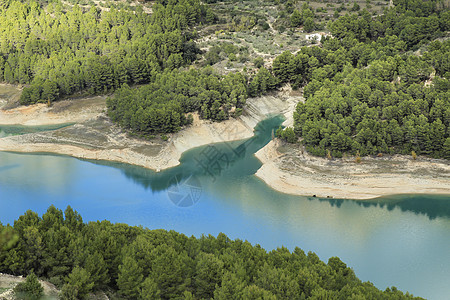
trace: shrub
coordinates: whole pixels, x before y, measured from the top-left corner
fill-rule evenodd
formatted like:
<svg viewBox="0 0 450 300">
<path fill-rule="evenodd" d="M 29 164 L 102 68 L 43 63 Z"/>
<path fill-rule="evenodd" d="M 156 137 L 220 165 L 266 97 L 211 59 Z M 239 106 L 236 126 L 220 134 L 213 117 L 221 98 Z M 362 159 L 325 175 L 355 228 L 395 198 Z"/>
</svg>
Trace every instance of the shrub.
<svg viewBox="0 0 450 300">
<path fill-rule="evenodd" d="M 41 298 L 44 294 L 43 292 L 44 290 L 42 286 L 39 282 L 37 277 L 32 271 L 26 278 L 25 282 L 20 283 L 14 288 L 14 292 L 17 299 L 32 300 L 36 300 Z"/>
<path fill-rule="evenodd" d="M 253 61 L 255 67 L 259 69 L 260 68 L 264 65 L 264 59 L 261 57 L 257 57 L 254 61 L 254 63 Z"/>
<path fill-rule="evenodd" d="M 283 130 L 281 126 L 276 130 L 276 136 L 288 142 L 289 143 L 295 143 L 297 140 L 297 138 L 293 129 L 294 128 L 288 127 Z"/>
</svg>

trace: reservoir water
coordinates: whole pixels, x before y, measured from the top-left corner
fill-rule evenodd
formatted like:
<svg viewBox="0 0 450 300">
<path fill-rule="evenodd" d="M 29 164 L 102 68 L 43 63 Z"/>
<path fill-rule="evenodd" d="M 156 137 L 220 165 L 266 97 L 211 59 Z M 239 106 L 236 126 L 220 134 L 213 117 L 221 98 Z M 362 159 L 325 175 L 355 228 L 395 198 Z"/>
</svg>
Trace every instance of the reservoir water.
<svg viewBox="0 0 450 300">
<path fill-rule="evenodd" d="M 94 161 L 85 161 L 69 157 L 45 154 L 21 154 L 0 152 L 0 222 L 11 223 L 28 209 L 43 214 L 51 204 L 63 209 L 69 204 L 80 213 L 85 221 L 108 220 L 147 227 L 151 229 L 161 228 L 178 231 L 187 235 L 216 234 L 223 232 L 233 239 L 239 238 L 260 245 L 269 251 L 275 248 L 284 246 L 292 250 L 295 246 L 317 253 L 322 260 L 327 261 L 330 256 L 338 256 L 354 270 L 360 279 L 373 282 L 380 290 L 393 285 L 400 289 L 428 299 L 449 299 L 450 291 L 450 196 L 402 195 L 367 201 L 359 201 L 292 196 L 274 191 L 253 175 L 262 164 L 252 155 L 271 139 L 272 130 L 278 127 L 282 120 L 278 116 L 259 123 L 254 137 L 250 140 L 216 144 L 197 148 L 184 153 L 181 159 L 181 165 L 158 173 L 142 168 L 125 164 Z"/>
</svg>

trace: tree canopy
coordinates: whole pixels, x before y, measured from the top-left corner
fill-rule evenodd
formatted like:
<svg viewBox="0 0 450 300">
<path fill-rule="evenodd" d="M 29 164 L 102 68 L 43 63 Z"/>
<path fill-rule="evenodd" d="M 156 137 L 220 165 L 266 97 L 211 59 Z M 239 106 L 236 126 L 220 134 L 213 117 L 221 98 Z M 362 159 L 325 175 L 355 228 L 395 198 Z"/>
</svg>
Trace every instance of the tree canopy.
<svg viewBox="0 0 450 300">
<path fill-rule="evenodd" d="M 357 298 L 386 299 L 414 299 L 409 293 L 405 294 L 393 287 L 381 292 L 371 282 L 362 282 L 355 276 L 354 271 L 337 257 L 331 257 L 326 264 L 313 252 L 306 253 L 297 247 L 292 252 L 285 248 L 280 248 L 267 252 L 258 245 L 253 246 L 248 241 L 230 240 L 223 232 L 217 236 L 188 237 L 175 231 L 152 230 L 120 224 L 113 224 L 108 221 L 84 223 L 80 215 L 70 207 L 63 212 L 52 205 L 42 217 L 30 210 L 17 219 L 11 229 L 20 237 L 9 250 L 0 249 L 0 272 L 26 275 L 32 268 L 37 276 L 49 280 L 62 289 L 61 295 L 62 299 L 84 299 L 91 291 L 104 290 L 126 299 L 313 299 L 342 299 Z M 40 291 L 36 277 L 33 273 L 27 277 L 27 283 L 36 293 Z"/>
<path fill-rule="evenodd" d="M 231 115 L 235 115 L 240 112 L 247 98 L 247 82 L 244 76 L 239 73 L 220 76 L 213 74 L 209 68 L 202 70 L 177 71 L 158 73 L 149 84 L 134 90 L 126 85 L 119 89 L 115 95 L 107 101 L 109 115 L 113 121 L 117 122 L 122 126 L 142 133 L 165 132 L 175 132 L 190 121 L 185 114 L 192 112 L 198 112 L 202 118 L 219 121 L 227 119 Z"/>
<path fill-rule="evenodd" d="M 423 1 L 394 1 L 397 7 L 385 11 L 383 15 L 373 18 L 364 10 L 360 14 L 344 15 L 328 25 L 333 37 L 323 38 L 320 46 L 302 48 L 295 54 L 284 52 L 275 59 L 270 72 L 262 68 L 250 83 L 249 94 L 256 95 L 289 82 L 293 88 L 302 88 L 306 101 L 298 103 L 294 116 L 294 131 L 310 153 L 324 157 L 329 151 L 333 157 L 340 157 L 345 153 L 365 155 L 375 155 L 381 153 L 413 153 L 449 158 L 450 132 L 450 67 L 449 62 L 450 40 L 429 42 L 448 31 L 448 8 L 440 1 L 428 1 L 424 7 L 418 4 Z M 281 129 L 278 135 L 289 141 L 297 141 L 292 135 L 291 128 L 285 134 Z M 420 53 L 412 52 L 421 46 Z M 415 28 L 413 32 L 408 32 L 409 28 Z"/>
<path fill-rule="evenodd" d="M 198 51 L 192 41 L 192 35 L 186 30 L 191 26 L 200 22 L 214 22 L 214 16 L 210 9 L 197 0 L 161 1 L 153 6 L 153 12 L 150 16 L 139 8 L 135 11 L 111 9 L 107 11 L 92 6 L 89 10 L 75 5 L 69 8 L 63 8 L 63 4 L 58 1 L 52 2 L 44 7 L 32 0 L 25 2 L 13 0 L 6 3 L 0 12 L 0 81 L 12 83 L 30 84 L 24 90 L 20 100 L 22 104 L 51 101 L 79 92 L 90 94 L 104 93 L 115 90 L 124 84 L 140 84 L 149 82 L 155 73 L 163 69 L 173 69 L 192 61 Z"/>
</svg>

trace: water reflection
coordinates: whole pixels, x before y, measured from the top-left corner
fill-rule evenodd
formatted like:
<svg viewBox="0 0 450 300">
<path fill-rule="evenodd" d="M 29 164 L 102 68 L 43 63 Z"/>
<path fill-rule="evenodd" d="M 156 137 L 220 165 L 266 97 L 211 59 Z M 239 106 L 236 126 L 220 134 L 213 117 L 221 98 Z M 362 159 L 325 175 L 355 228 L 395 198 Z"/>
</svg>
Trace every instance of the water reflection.
<svg viewBox="0 0 450 300">
<path fill-rule="evenodd" d="M 431 220 L 441 217 L 450 218 L 450 196 L 446 195 L 394 195 L 396 196 L 384 197 L 362 203 L 359 205 L 376 205 L 384 208 L 385 206 L 390 212 L 397 207 L 404 211 L 410 211 L 419 214 L 425 215 Z"/>
<path fill-rule="evenodd" d="M 357 205 L 366 208 L 375 207 L 386 208 L 389 212 L 398 207 L 401 211 L 412 212 L 418 215 L 425 215 L 431 220 L 441 217 L 450 218 L 450 195 L 397 195 L 361 201 L 327 198 L 301 197 L 291 196 L 274 191 L 264 184 L 256 183 L 257 179 L 252 176 L 261 166 L 261 162 L 253 155 L 270 141 L 272 133 L 282 122 L 281 117 L 274 117 L 261 122 L 255 129 L 255 136 L 248 140 L 236 141 L 225 143 L 218 143 L 213 145 L 218 152 L 234 158 L 220 171 L 212 176 L 204 169 L 199 161 L 206 148 L 211 146 L 204 146 L 189 150 L 183 154 L 180 160 L 181 165 L 159 172 L 155 172 L 146 168 L 120 163 L 101 161 L 90 161 L 96 164 L 116 168 L 135 183 L 155 192 L 167 190 L 175 183 L 174 178 L 181 180 L 194 176 L 199 180 L 203 188 L 216 196 L 219 192 L 228 199 L 234 199 L 237 193 L 246 193 L 251 190 L 252 196 L 246 199 L 254 198 L 255 193 L 261 194 L 260 198 L 268 198 L 268 194 L 275 198 L 297 199 L 299 198 L 329 203 L 333 207 L 339 208 L 346 202 L 353 202 Z M 274 211 L 280 209 L 280 202 L 267 202 L 268 207 L 274 205 Z M 251 188 L 257 184 L 259 188 Z M 243 153 L 237 156 L 236 153 Z"/>
<path fill-rule="evenodd" d="M 423 215 L 428 216 L 429 220 L 433 220 L 439 217 L 444 218 L 450 218 L 450 196 L 448 195 L 411 194 L 401 194 L 397 195 L 393 195 L 381 197 L 374 199 L 358 201 L 353 201 L 358 205 L 365 208 L 376 207 L 385 208 L 389 211 L 392 211 L 397 208 L 405 212 L 412 212 L 418 215 Z M 323 199 L 317 198 L 319 201 L 328 202 L 333 206 L 340 208 L 342 204 L 350 200 L 338 199 Z M 317 199 L 312 197 L 307 198 L 311 200 Z"/>
<path fill-rule="evenodd" d="M 69 185 L 77 171 L 77 161 L 72 159 L 58 160 L 55 155 L 43 153 L 26 154 L 16 154 L 5 152 L 0 152 L 0 187 L 5 186 L 9 188 L 16 187 L 30 191 L 37 191 L 44 190 L 50 193 L 63 195 L 67 192 L 65 188 Z M 37 154 L 39 158 L 36 160 Z"/>
<path fill-rule="evenodd" d="M 277 129 L 283 121 L 283 117 L 276 116 L 260 122 L 255 128 L 254 135 L 251 139 L 213 144 L 196 148 L 185 152 L 180 159 L 180 165 L 160 172 L 155 172 L 146 168 L 120 163 L 104 161 L 87 160 L 98 165 L 113 167 L 122 171 L 125 176 L 142 186 L 153 191 L 162 191 L 167 189 L 176 182 L 173 178 L 184 180 L 192 176 L 196 177 L 203 183 L 208 184 L 215 181 L 219 185 L 224 178 L 245 176 L 252 175 L 261 167 L 260 161 L 254 157 L 254 153 L 266 145 L 271 139 L 273 131 Z"/>
<path fill-rule="evenodd" d="M 224 144 L 216 144 L 218 152 L 232 156 L 237 149 L 244 150 L 241 159 L 233 159 L 220 173 L 212 177 L 199 165 L 198 161 L 206 147 L 200 147 L 187 152 L 181 158 L 181 165 L 159 173 L 143 168 L 119 163 L 99 162 L 90 163 L 63 156 L 31 155 L 22 155 L 0 152 L 0 212 L 0 222 L 12 222 L 29 208 L 41 214 L 52 204 L 63 210 L 69 204 L 82 214 L 84 221 L 106 220 L 144 226 L 152 229 L 161 228 L 178 231 L 188 235 L 217 234 L 222 231 L 231 238 L 247 239 L 254 244 L 258 243 L 268 250 L 284 245 L 292 250 L 296 245 L 307 251 L 314 251 L 325 261 L 332 256 L 338 256 L 350 266 L 362 280 L 371 280 L 381 290 L 392 284 L 405 291 L 432 299 L 445 299 L 450 293 L 448 281 L 450 238 L 450 197 L 410 195 L 381 198 L 368 201 L 358 201 L 292 196 L 270 189 L 264 182 L 253 175 L 261 164 L 252 154 L 271 140 L 271 128 L 276 128 L 281 120 L 272 119 L 272 125 L 257 132 L 253 142 L 240 141 Z M 187 178 L 195 174 L 203 191 L 196 205 L 181 208 L 172 202 L 167 191 L 173 177 Z"/>
</svg>

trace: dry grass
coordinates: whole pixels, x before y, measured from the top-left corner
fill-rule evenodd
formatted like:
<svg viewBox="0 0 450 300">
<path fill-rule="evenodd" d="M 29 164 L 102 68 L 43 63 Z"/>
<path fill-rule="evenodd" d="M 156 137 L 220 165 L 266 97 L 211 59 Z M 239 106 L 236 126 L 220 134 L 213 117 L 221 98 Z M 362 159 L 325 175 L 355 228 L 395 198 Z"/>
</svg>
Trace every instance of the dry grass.
<svg viewBox="0 0 450 300">
<path fill-rule="evenodd" d="M 22 89 L 14 85 L 4 84 L 0 84 L 0 109 L 10 109 L 19 106 L 19 100 L 21 93 Z"/>
</svg>

